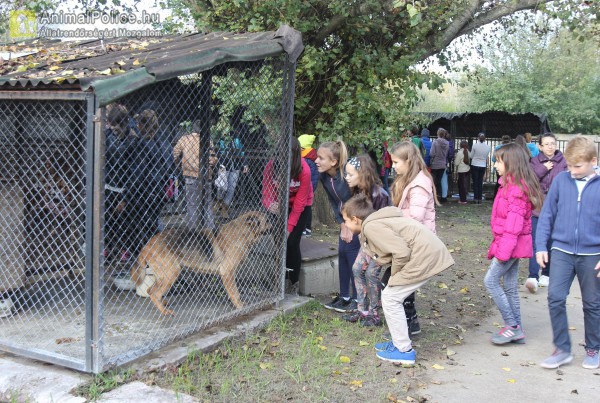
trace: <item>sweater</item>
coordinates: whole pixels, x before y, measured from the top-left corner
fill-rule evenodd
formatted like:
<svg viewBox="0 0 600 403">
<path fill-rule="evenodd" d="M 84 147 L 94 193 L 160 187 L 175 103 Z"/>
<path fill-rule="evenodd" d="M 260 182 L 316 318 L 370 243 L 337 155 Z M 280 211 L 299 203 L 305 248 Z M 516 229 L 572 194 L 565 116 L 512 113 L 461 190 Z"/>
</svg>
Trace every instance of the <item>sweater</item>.
<svg viewBox="0 0 600 403">
<path fill-rule="evenodd" d="M 287 231 L 292 232 L 298 222 L 300 216 L 306 206 L 311 206 L 313 201 L 313 191 L 310 179 L 311 174 L 309 166 L 304 159 L 301 158 L 302 170 L 298 178 L 290 178 L 288 205 L 289 214 L 288 217 Z M 278 189 L 277 182 L 274 177 L 273 166 L 272 160 L 267 163 L 263 172 L 262 191 L 262 202 L 264 207 L 268 209 L 277 199 Z"/>
<path fill-rule="evenodd" d="M 477 141 L 479 142 L 474 143 L 472 147 L 471 154 L 472 161 L 471 162 L 471 166 L 481 167 L 486 168 L 487 164 L 488 157 L 491 150 L 488 144 Z"/>
<path fill-rule="evenodd" d="M 548 241 L 552 241 L 552 249 L 558 249 L 567 253 L 579 255 L 600 255 L 600 216 L 599 212 L 600 198 L 600 176 L 596 175 L 587 182 L 581 193 L 581 198 L 577 189 L 576 180 L 572 178 L 569 172 L 561 172 L 555 178 L 546 197 L 539 219 L 536 234 L 536 251 L 547 251 Z"/>
<path fill-rule="evenodd" d="M 456 153 L 454 159 L 454 164 L 456 168 L 456 172 L 458 173 L 462 173 L 469 172 L 470 170 L 470 164 L 465 163 L 464 160 L 464 149 L 460 148 Z M 467 153 L 467 160 L 468 162 L 471 155 L 471 153 L 467 150 L 469 149 L 466 149 Z"/>
<path fill-rule="evenodd" d="M 336 222 L 340 224 L 344 222 L 341 211 L 343 204 L 353 195 L 347 183 L 338 170 L 333 178 L 324 172 L 320 174 L 320 180 L 328 196 L 329 201 L 333 211 Z"/>
<path fill-rule="evenodd" d="M 529 258 L 533 256 L 532 249 L 532 235 L 531 217 L 533 207 L 526 193 L 517 185 L 510 183 L 506 183 L 505 176 L 499 179 L 500 186 L 493 205 L 491 219 L 491 227 L 493 236 L 493 240 L 488 251 L 488 259 L 495 257 L 501 261 L 506 261 L 512 258 Z"/>
<path fill-rule="evenodd" d="M 432 169 L 445 169 L 447 164 L 448 155 L 449 149 L 449 143 L 446 139 L 442 138 L 436 138 L 432 143 L 430 151 L 430 165 Z"/>
</svg>

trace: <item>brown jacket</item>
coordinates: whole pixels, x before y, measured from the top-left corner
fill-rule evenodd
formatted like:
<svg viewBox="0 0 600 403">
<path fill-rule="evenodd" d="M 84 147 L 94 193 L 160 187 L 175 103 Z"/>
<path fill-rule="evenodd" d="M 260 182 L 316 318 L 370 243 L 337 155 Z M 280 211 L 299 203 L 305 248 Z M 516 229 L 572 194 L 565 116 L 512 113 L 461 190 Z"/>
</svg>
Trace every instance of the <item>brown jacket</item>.
<svg viewBox="0 0 600 403">
<path fill-rule="evenodd" d="M 362 249 L 380 265 L 385 266 L 391 265 L 391 275 L 388 285 L 395 286 L 411 284 L 425 280 L 447 269 L 455 263 L 443 242 L 433 233 L 422 224 L 410 218 L 404 217 L 399 209 L 395 207 L 385 207 L 371 214 L 363 222 L 360 238 Z"/>
<path fill-rule="evenodd" d="M 196 178 L 199 176 L 200 168 L 200 135 L 196 133 L 191 133 L 181 137 L 173 149 L 173 154 L 176 165 L 177 164 L 181 163 L 182 172 L 184 176 Z M 212 140 L 209 158 L 209 162 L 210 168 L 216 164 L 216 158 L 214 152 L 212 149 Z M 212 169 L 209 169 L 209 178 L 212 178 Z"/>
</svg>

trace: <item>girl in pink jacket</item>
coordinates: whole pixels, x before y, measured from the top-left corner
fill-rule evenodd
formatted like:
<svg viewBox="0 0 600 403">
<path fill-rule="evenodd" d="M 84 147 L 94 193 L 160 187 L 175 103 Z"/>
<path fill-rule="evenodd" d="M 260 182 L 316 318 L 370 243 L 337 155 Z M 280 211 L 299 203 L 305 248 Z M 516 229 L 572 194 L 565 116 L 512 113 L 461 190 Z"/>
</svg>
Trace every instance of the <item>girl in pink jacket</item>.
<svg viewBox="0 0 600 403">
<path fill-rule="evenodd" d="M 529 163 L 529 156 L 518 144 L 507 144 L 496 151 L 494 166 L 501 177 L 499 182 L 500 186 L 494 202 L 491 217 L 491 225 L 493 240 L 489 248 L 488 257 L 492 261 L 484 280 L 484 284 L 498 308 L 505 323 L 504 327 L 491 338 L 492 343 L 500 345 L 512 342 L 523 343 L 525 338 L 522 328 L 518 290 L 518 267 L 520 258 L 528 258 L 532 257 L 531 216 L 533 210 L 541 207 L 543 196 L 536 176 Z M 503 287 L 500 285 L 503 278 Z"/>
<path fill-rule="evenodd" d="M 403 216 L 416 220 L 435 233 L 435 204 L 439 205 L 432 177 L 429 172 L 420 152 L 414 143 L 406 141 L 394 144 L 391 150 L 392 166 L 397 175 L 392 186 L 392 196 L 393 204 L 401 209 Z M 415 305 L 415 293 L 413 293 L 404 300 L 404 308 L 408 324 L 409 334 L 414 335 L 421 332 Z"/>
</svg>

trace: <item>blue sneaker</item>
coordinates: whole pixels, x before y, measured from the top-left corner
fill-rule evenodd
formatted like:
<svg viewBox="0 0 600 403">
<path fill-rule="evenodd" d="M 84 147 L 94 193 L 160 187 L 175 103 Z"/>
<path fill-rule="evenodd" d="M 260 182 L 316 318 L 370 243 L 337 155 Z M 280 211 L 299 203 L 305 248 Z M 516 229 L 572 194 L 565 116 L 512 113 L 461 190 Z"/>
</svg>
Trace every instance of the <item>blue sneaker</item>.
<svg viewBox="0 0 600 403">
<path fill-rule="evenodd" d="M 381 342 L 376 344 L 374 348 L 375 348 L 376 351 L 384 351 L 390 348 L 390 347 L 394 347 L 395 348 L 392 341 L 391 340 L 389 341 Z"/>
<path fill-rule="evenodd" d="M 393 345 L 385 351 L 380 351 L 376 353 L 377 357 L 385 361 L 406 365 L 414 365 L 416 358 L 416 350 L 412 349 L 406 352 L 401 352 Z"/>
</svg>

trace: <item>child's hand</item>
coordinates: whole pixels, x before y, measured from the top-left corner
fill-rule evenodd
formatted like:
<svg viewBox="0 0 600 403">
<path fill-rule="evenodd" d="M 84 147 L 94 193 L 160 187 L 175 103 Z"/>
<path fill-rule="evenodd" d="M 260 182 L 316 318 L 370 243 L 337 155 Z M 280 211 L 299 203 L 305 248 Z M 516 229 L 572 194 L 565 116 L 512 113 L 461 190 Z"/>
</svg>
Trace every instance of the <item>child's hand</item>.
<svg viewBox="0 0 600 403">
<path fill-rule="evenodd" d="M 348 229 L 344 223 L 342 223 L 341 226 L 340 234 L 340 238 L 347 243 L 350 243 L 352 240 L 353 235 L 351 231 Z"/>
<path fill-rule="evenodd" d="M 538 264 L 541 268 L 546 268 L 546 266 L 548 262 L 548 252 L 537 252 L 536 255 L 536 260 Z"/>
<path fill-rule="evenodd" d="M 595 269 L 596 271 L 597 269 L 598 273 L 599 274 L 596 276 L 600 278 L 600 261 L 599 261 L 596 266 Z"/>
</svg>

